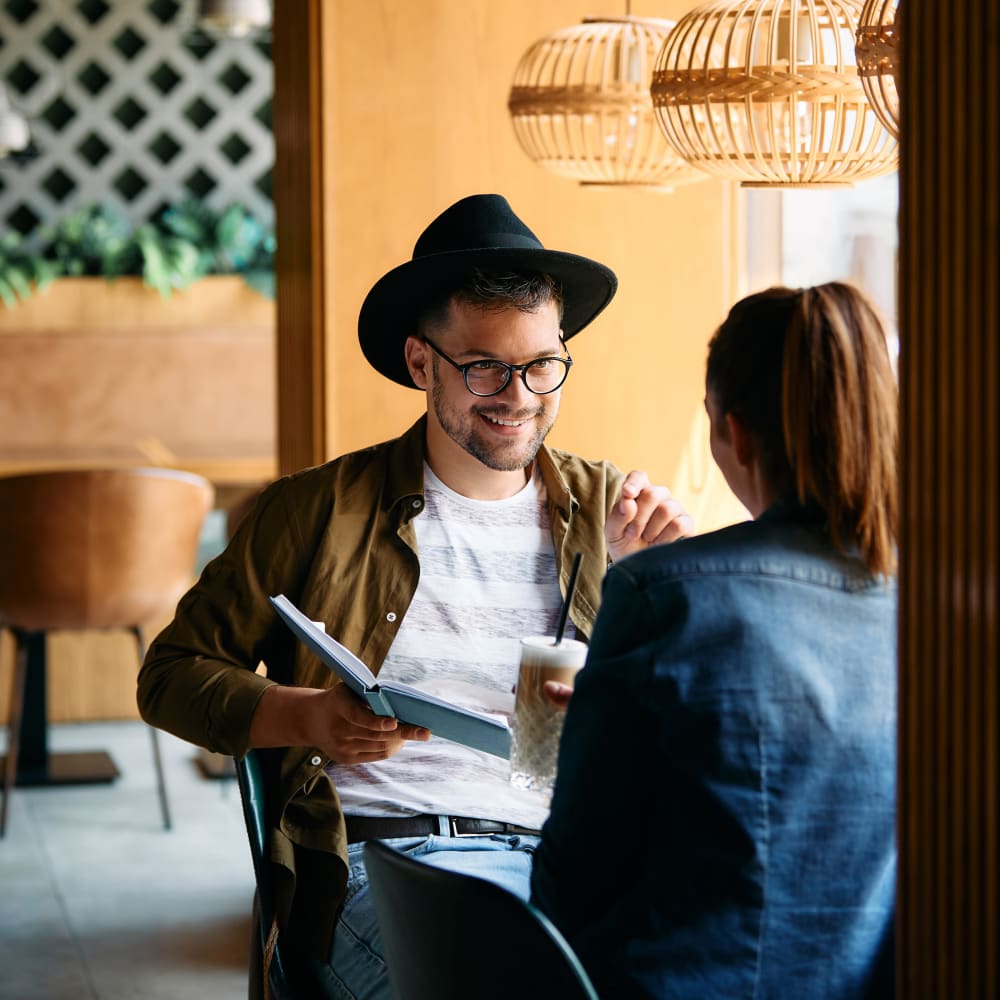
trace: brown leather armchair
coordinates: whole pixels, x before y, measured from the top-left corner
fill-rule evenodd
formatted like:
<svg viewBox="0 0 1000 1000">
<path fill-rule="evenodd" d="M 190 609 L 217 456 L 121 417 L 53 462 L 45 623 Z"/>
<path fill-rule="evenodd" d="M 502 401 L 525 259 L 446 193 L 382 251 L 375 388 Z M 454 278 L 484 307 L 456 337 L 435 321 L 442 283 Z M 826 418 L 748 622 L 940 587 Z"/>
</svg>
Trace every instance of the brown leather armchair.
<svg viewBox="0 0 1000 1000">
<path fill-rule="evenodd" d="M 5 829 L 8 804 L 16 780 L 25 698 L 25 683 L 29 669 L 44 672 L 44 637 L 54 630 L 127 630 L 135 636 L 140 664 L 147 650 L 143 627 L 171 613 L 192 580 L 202 528 L 215 496 L 211 482 L 192 473 L 156 468 L 64 470 L 0 477 L 0 625 L 14 633 L 15 651 L 0 821 L 0 837 Z M 150 728 L 163 823 L 168 830 L 171 824 L 156 729 Z M 34 660 L 29 667 L 29 648 L 41 651 L 41 666 Z"/>
</svg>

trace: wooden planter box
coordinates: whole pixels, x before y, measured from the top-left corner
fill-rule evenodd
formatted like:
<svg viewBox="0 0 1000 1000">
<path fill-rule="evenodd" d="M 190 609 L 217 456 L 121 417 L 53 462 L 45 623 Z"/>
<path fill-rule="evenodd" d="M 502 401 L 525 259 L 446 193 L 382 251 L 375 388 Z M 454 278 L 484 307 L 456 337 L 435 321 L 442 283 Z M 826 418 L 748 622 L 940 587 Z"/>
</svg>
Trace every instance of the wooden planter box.
<svg viewBox="0 0 1000 1000">
<path fill-rule="evenodd" d="M 275 304 L 250 289 L 239 277 L 209 277 L 166 299 L 134 279 L 77 278 L 56 280 L 47 290 L 10 309 L 0 304 L 0 475 L 57 467 L 89 465 L 161 465 L 190 469 L 215 482 L 220 508 L 276 474 Z M 125 637 L 88 635 L 53 638 L 50 642 L 49 719 L 55 721 L 136 717 L 134 645 Z M 0 726 L 6 721 L 11 645 L 6 636 L 0 637 Z"/>
<path fill-rule="evenodd" d="M 0 306 L 0 473 L 43 466 L 93 463 L 174 465 L 202 473 L 220 484 L 256 482 L 273 476 L 276 433 L 274 304 L 249 288 L 238 276 L 210 277 L 166 299 L 142 285 L 140 279 L 66 278 L 11 309 Z"/>
</svg>

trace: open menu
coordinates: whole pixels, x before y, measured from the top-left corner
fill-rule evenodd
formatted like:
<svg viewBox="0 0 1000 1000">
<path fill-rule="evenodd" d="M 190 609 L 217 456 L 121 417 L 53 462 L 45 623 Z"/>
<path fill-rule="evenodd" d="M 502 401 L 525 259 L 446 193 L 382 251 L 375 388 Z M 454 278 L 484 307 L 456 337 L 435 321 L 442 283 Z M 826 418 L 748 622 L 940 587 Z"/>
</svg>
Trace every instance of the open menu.
<svg viewBox="0 0 1000 1000">
<path fill-rule="evenodd" d="M 396 717 L 402 722 L 427 728 L 435 735 L 507 759 L 510 754 L 510 730 L 505 720 L 446 701 L 412 686 L 388 681 L 380 683 L 366 664 L 346 647 L 328 634 L 323 624 L 310 620 L 284 594 L 270 597 L 272 604 L 294 634 L 333 672 L 378 715 Z"/>
</svg>

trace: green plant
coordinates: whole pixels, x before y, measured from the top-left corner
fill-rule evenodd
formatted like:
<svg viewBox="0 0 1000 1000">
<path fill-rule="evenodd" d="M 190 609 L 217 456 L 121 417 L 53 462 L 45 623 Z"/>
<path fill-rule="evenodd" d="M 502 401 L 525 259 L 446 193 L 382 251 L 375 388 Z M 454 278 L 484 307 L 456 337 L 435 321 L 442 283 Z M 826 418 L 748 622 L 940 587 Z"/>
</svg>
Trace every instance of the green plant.
<svg viewBox="0 0 1000 1000">
<path fill-rule="evenodd" d="M 165 297 L 210 274 L 238 274 L 259 293 L 274 299 L 274 235 L 240 205 L 231 205 L 218 213 L 200 201 L 188 200 L 166 207 L 156 218 L 133 229 L 127 219 L 107 206 L 88 204 L 42 228 L 34 240 L 39 249 L 30 252 L 18 234 L 9 234 L 0 241 L 0 297 L 10 307 L 59 276 L 104 276 L 110 280 L 123 276 L 141 276 L 145 284 Z"/>
<path fill-rule="evenodd" d="M 274 294 L 273 272 L 274 236 L 242 206 L 234 204 L 218 214 L 201 201 L 188 200 L 165 209 L 155 224 L 142 227 L 139 232 L 145 265 L 143 274 L 148 284 L 163 291 L 166 286 L 181 287 L 206 274 L 240 274 L 253 287 L 272 298 Z"/>
<path fill-rule="evenodd" d="M 36 289 L 44 289 L 60 272 L 57 264 L 36 253 L 32 253 L 24 247 L 21 237 L 16 233 L 9 233 L 0 237 L 0 297 L 8 308 L 25 299 Z"/>
<path fill-rule="evenodd" d="M 111 208 L 94 204 L 86 204 L 73 212 L 41 228 L 39 239 L 45 257 L 54 263 L 60 275 L 71 276 L 102 276 L 110 278 L 139 273 L 141 263 L 129 221 Z"/>
</svg>

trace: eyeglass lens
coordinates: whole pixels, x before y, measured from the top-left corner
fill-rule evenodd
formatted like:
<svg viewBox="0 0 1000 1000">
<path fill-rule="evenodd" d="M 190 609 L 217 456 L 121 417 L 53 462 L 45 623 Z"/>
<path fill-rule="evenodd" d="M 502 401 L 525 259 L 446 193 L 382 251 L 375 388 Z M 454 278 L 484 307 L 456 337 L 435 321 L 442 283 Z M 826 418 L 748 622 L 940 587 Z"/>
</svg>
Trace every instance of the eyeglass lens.
<svg viewBox="0 0 1000 1000">
<path fill-rule="evenodd" d="M 492 395 L 501 391 L 507 384 L 513 373 L 511 369 L 503 363 L 491 361 L 482 361 L 469 366 L 465 371 L 467 387 L 476 395 Z M 564 360 L 556 358 L 544 358 L 530 364 L 520 372 L 529 390 L 537 394 L 545 394 L 553 391 L 561 385 L 568 373 L 568 365 Z"/>
</svg>

